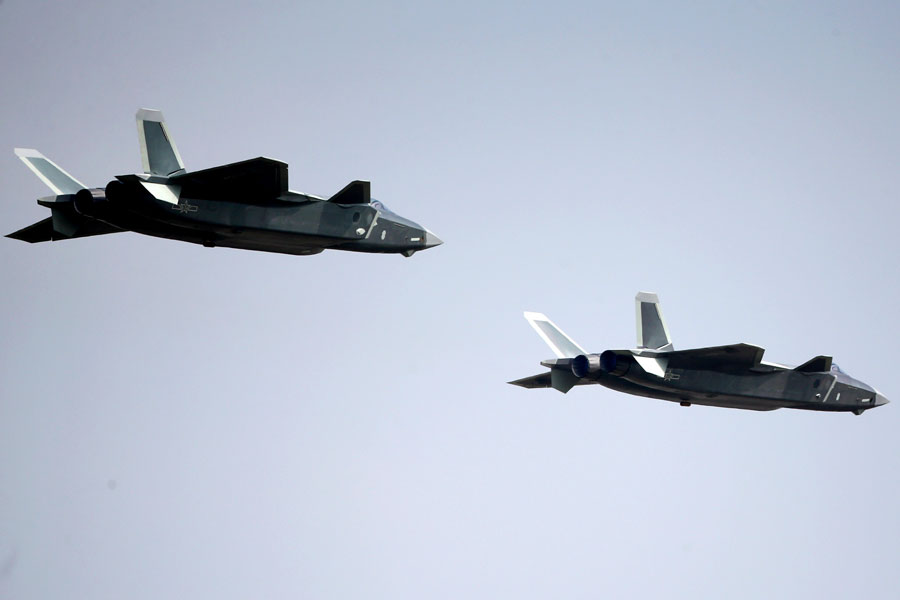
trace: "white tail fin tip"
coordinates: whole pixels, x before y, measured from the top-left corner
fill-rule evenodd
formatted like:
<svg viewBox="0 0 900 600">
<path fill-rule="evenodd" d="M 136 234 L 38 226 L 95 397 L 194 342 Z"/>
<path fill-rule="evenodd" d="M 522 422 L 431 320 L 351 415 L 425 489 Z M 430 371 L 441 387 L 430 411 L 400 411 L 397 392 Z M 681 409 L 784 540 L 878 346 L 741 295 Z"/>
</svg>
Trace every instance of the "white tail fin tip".
<svg viewBox="0 0 900 600">
<path fill-rule="evenodd" d="M 57 195 L 74 194 L 86 187 L 51 160 L 35 149 L 15 148 L 14 152 L 28 167 L 40 179 Z"/>
<path fill-rule="evenodd" d="M 137 111 L 136 115 L 136 119 L 154 122 L 163 122 L 164 120 L 163 113 L 159 110 L 142 108 Z"/>
<path fill-rule="evenodd" d="M 21 158 L 47 158 L 41 153 L 35 149 L 19 148 L 15 148 L 14 151 L 15 155 Z"/>
<path fill-rule="evenodd" d="M 586 353 L 579 345 L 570 338 L 542 313 L 530 312 L 525 312 L 524 315 L 528 322 L 541 338 L 551 349 L 558 358 L 570 358 Z"/>
</svg>

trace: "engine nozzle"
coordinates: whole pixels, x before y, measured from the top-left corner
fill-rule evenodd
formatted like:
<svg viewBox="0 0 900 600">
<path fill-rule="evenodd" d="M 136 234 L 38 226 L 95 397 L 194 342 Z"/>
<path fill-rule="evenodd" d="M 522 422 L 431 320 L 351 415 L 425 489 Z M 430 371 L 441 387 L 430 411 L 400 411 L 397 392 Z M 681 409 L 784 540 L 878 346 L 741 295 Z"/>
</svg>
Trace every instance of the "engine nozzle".
<svg viewBox="0 0 900 600">
<path fill-rule="evenodd" d="M 129 192 L 129 186 L 121 181 L 113 180 L 108 183 L 105 189 L 106 196 L 110 202 L 117 203 L 127 199 Z"/>
<path fill-rule="evenodd" d="M 98 189 L 81 189 L 75 194 L 74 201 L 75 210 L 80 214 L 86 216 L 92 216 L 97 214 L 108 202 L 107 197 L 104 190 Z"/>
<path fill-rule="evenodd" d="M 573 374 L 577 377 L 582 378 L 601 373 L 617 376 L 625 374 L 628 370 L 631 361 L 629 355 L 623 355 L 616 351 L 608 350 L 600 354 L 580 355 L 572 359 L 571 368 Z"/>
<path fill-rule="evenodd" d="M 579 378 L 583 378 L 591 374 L 599 373 L 602 369 L 601 362 L 601 356 L 596 354 L 592 354 L 588 355 L 581 355 L 577 356 L 572 360 L 571 367 L 572 373 Z"/>
</svg>

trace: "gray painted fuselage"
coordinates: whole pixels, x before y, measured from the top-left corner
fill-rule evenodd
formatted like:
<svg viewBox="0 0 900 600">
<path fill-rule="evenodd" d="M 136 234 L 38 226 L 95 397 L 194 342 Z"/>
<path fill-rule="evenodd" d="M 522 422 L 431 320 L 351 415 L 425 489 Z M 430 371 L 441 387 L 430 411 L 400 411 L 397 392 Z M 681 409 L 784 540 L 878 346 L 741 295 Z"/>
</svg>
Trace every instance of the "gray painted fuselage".
<svg viewBox="0 0 900 600">
<path fill-rule="evenodd" d="M 588 353 L 542 313 L 524 312 L 525 318 L 558 358 L 541 361 L 551 371 L 509 382 L 525 388 L 552 388 L 564 393 L 579 385 L 598 384 L 624 393 L 676 402 L 684 406 L 703 405 L 764 411 L 782 408 L 861 413 L 867 410 L 888 403 L 887 399 L 870 386 L 849 376 L 834 365 L 830 356 L 817 356 L 796 368 L 763 361 L 764 348 L 744 343 L 676 351 L 661 311 L 658 295 L 651 292 L 639 292 L 635 298 L 638 348 Z"/>
<path fill-rule="evenodd" d="M 751 366 L 721 364 L 715 369 L 683 366 L 666 369 L 663 378 L 647 372 L 635 361 L 628 357 L 630 350 L 614 350 L 618 359 L 615 370 L 602 370 L 577 378 L 575 385 L 596 384 L 618 391 L 634 395 L 676 402 L 686 406 L 693 404 L 764 411 L 782 408 L 860 413 L 865 410 L 885 404 L 887 400 L 872 387 L 849 376 L 833 364 L 828 371 L 808 372 L 762 362 Z M 544 361 L 544 365 L 572 376 L 572 362 L 577 359 L 564 358 Z M 662 358 L 677 357 L 678 351 L 653 355 Z M 523 387 L 549 387 L 549 373 L 546 381 Z"/>
<path fill-rule="evenodd" d="M 411 253 L 438 245 L 440 241 L 423 227 L 385 209 L 377 203 L 343 204 L 332 202 L 313 196 L 289 192 L 267 202 L 253 203 L 182 197 L 174 204 L 157 199 L 130 178 L 137 176 L 124 176 L 114 184 L 117 190 L 107 195 L 104 189 L 91 189 L 93 202 L 74 203 L 76 215 L 83 219 L 93 219 L 117 228 L 152 236 L 201 244 L 208 247 L 217 246 L 300 255 L 314 254 L 326 249 L 333 249 L 377 253 Z"/>
<path fill-rule="evenodd" d="M 7 235 L 12 238 L 34 243 L 128 231 L 212 247 L 218 246 L 299 255 L 317 254 L 328 248 L 373 253 L 398 253 L 407 256 L 442 243 L 433 233 L 414 222 L 397 215 L 370 197 L 370 183 L 355 180 L 328 199 L 288 190 L 288 164 L 262 157 L 188 173 L 160 111 L 140 108 L 135 116 L 144 174 L 118 176 L 104 188 L 88 188 L 35 149 L 16 148 L 15 153 L 56 195 L 37 200 L 41 205 L 51 209 L 51 217 Z"/>
</svg>

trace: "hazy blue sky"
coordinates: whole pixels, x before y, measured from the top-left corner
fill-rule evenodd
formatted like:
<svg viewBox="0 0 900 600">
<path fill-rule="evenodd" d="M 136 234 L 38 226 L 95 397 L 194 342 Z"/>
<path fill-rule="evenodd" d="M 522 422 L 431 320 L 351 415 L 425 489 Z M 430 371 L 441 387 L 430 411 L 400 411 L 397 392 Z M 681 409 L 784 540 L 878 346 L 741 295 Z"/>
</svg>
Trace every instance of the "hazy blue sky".
<svg viewBox="0 0 900 600">
<path fill-rule="evenodd" d="M 900 5 L 894 2 L 472 3 L 3 1 L 0 5 L 0 170 L 3 234 L 47 216 L 33 200 L 50 193 L 11 152 L 14 146 L 36 147 L 89 186 L 141 169 L 133 114 L 138 107 L 162 108 L 188 170 L 265 155 L 289 162 L 292 189 L 328 196 L 353 179 L 371 179 L 373 196 L 440 235 L 446 244 L 410 258 L 333 252 L 295 257 L 200 247 L 126 233 L 36 246 L 0 238 L 0 598 L 51 598 L 897 598 L 900 593 L 900 390 L 896 384 L 900 168 Z M 797 364 L 824 353 L 896 402 L 861 416 L 784 410 L 762 413 L 672 405 L 586 386 L 568 394 L 516 388 L 504 382 L 540 372 L 549 352 L 520 314 L 541 310 L 591 351 L 634 345 L 634 295 L 638 290 L 658 291 L 677 348 L 747 341 L 767 347 L 767 359 Z"/>
</svg>

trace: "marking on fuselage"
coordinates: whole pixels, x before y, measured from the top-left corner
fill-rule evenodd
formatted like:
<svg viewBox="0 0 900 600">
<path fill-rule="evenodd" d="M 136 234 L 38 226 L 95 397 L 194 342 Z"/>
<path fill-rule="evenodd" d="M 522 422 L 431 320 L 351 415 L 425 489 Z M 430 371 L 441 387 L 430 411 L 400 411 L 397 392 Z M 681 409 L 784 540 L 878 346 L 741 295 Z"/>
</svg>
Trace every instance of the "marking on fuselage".
<svg viewBox="0 0 900 600">
<path fill-rule="evenodd" d="M 823 399 L 822 400 L 823 403 L 826 402 L 832 391 L 836 383 L 838 377 L 832 376 L 832 381 L 830 386 Z M 836 401 L 838 401 L 840 397 L 840 393 L 839 392 L 836 398 Z"/>
<path fill-rule="evenodd" d="M 372 223 L 369 226 L 369 228 L 366 234 L 364 239 L 368 240 L 373 231 L 374 231 L 379 219 L 379 214 L 376 210 Z"/>
<path fill-rule="evenodd" d="M 672 381 L 679 380 L 681 376 L 680 374 L 674 372 L 670 369 L 665 372 L 664 379 L 666 381 Z"/>
<path fill-rule="evenodd" d="M 185 202 L 177 204 L 172 206 L 172 209 L 179 212 L 183 214 L 189 213 L 198 212 L 199 208 L 197 205 L 192 205 L 185 201 Z"/>
</svg>

